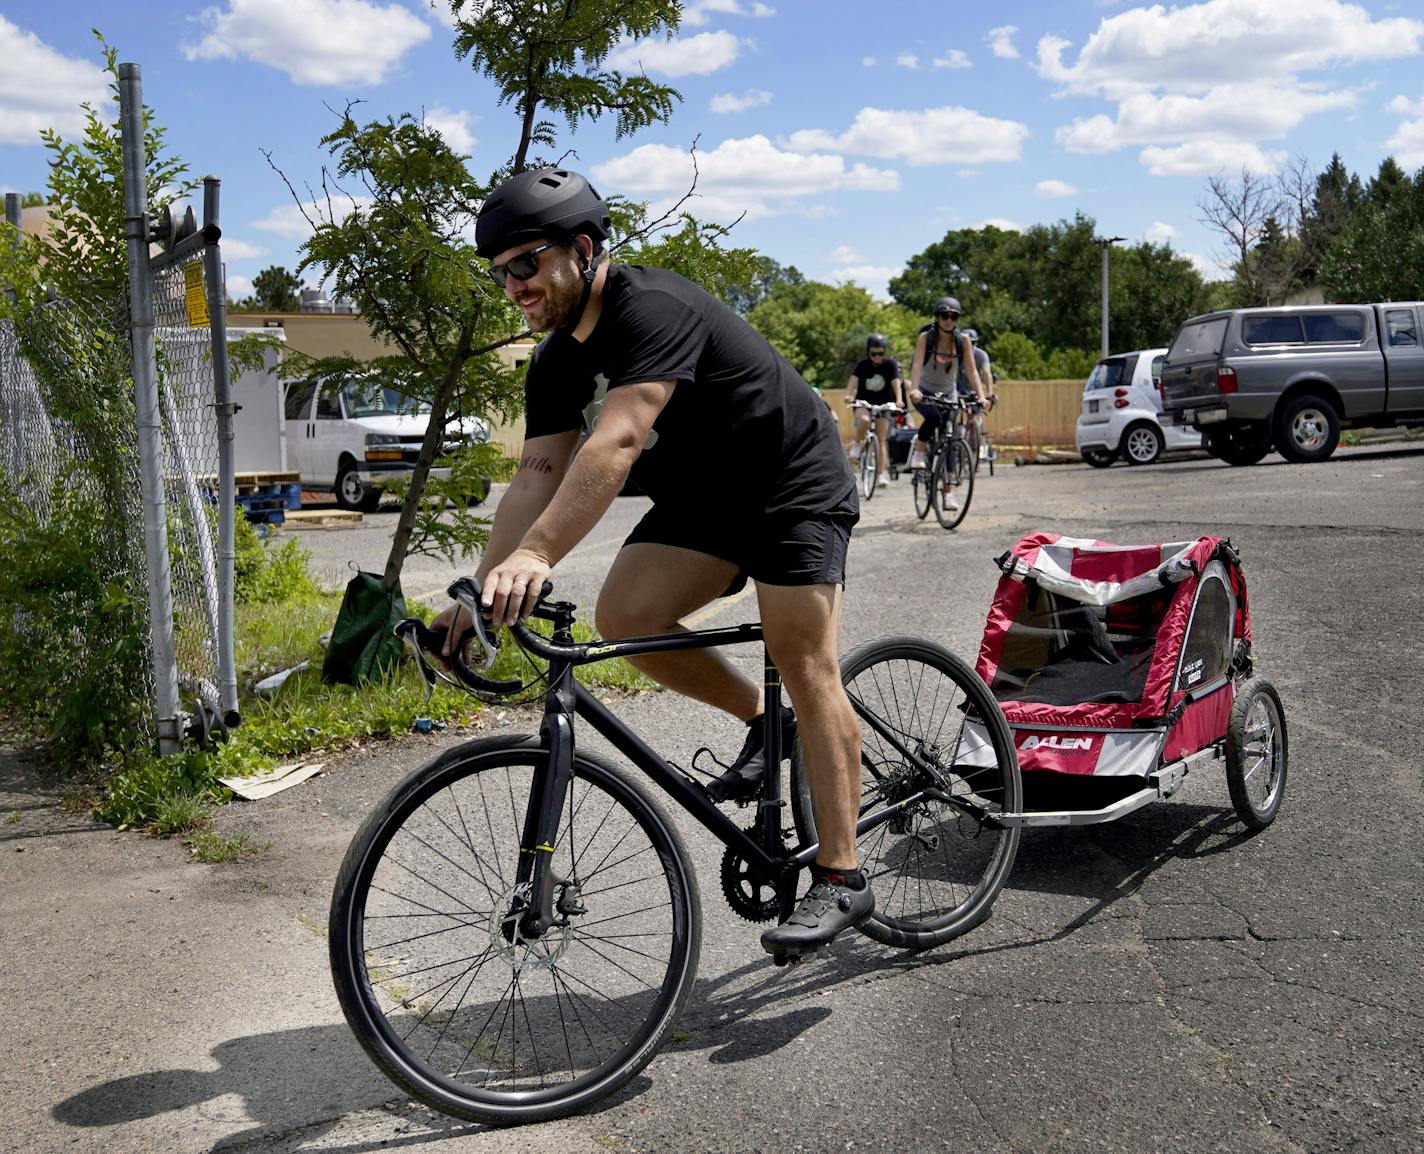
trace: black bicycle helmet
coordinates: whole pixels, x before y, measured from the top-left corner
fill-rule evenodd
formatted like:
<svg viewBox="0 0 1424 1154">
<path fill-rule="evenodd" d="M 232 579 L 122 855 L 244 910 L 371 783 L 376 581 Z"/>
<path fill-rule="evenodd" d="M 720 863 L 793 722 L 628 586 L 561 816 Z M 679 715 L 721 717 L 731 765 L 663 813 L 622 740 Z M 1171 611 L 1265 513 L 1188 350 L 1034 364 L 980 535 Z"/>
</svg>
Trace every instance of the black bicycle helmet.
<svg viewBox="0 0 1424 1154">
<path fill-rule="evenodd" d="M 886 349 L 886 341 L 883 334 L 872 332 L 866 337 L 866 352 L 868 353 L 875 348 Z"/>
<path fill-rule="evenodd" d="M 959 301 L 955 298 L 951 296 L 945 296 L 938 299 L 935 303 L 932 311 L 936 314 L 947 311 L 951 311 L 955 313 L 962 314 L 962 309 Z"/>
<path fill-rule="evenodd" d="M 505 179 L 485 200 L 476 219 L 476 251 L 481 258 L 490 259 L 513 246 L 537 239 L 564 239 L 581 233 L 588 235 L 600 244 L 609 236 L 611 221 L 605 203 L 589 182 L 582 175 L 567 169 L 543 168 L 527 170 Z"/>
</svg>

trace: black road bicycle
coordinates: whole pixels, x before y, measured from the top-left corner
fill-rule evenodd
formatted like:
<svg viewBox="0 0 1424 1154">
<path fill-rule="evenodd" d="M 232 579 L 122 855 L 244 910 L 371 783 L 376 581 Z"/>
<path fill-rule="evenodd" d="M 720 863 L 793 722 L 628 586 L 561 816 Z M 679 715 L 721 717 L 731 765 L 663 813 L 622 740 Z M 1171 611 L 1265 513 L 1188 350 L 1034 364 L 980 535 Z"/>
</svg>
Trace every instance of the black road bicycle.
<svg viewBox="0 0 1424 1154">
<path fill-rule="evenodd" d="M 926 392 L 921 401 L 943 412 L 945 420 L 933 430 L 927 451 L 925 467 L 912 470 L 912 492 L 916 515 L 923 520 L 932 508 L 940 525 L 947 530 L 955 528 L 967 514 L 973 494 L 975 471 L 974 453 L 966 441 L 963 422 L 958 417 L 967 411 L 965 402 L 960 397 Z"/>
<path fill-rule="evenodd" d="M 763 641 L 761 624 L 596 643 L 573 642 L 574 604 L 550 601 L 548 585 L 533 615 L 553 624 L 550 638 L 517 624 L 511 631 L 522 650 L 547 662 L 541 735 L 480 737 L 443 753 L 405 777 L 368 815 L 346 853 L 335 886 L 329 924 L 330 960 L 339 1000 L 354 1034 L 380 1069 L 408 1093 L 442 1113 L 501 1125 L 542 1120 L 576 1111 L 619 1089 L 652 1059 L 693 990 L 700 947 L 701 911 L 697 879 L 676 828 L 642 782 L 620 766 L 575 745 L 575 720 L 581 718 L 726 847 L 719 875 L 723 895 L 737 914 L 753 923 L 786 917 L 795 905 L 799 872 L 817 855 L 815 827 L 799 747 L 792 751 L 786 800 L 781 772 L 768 773 L 746 829 L 712 803 L 700 782 L 653 750 L 574 678 L 575 667 L 608 658 Z M 887 945 L 920 950 L 950 940 L 983 921 L 1013 864 L 1020 832 L 995 818 L 1021 808 L 1021 781 L 1011 736 L 993 697 L 972 670 L 940 645 L 898 636 L 864 644 L 844 660 L 841 673 L 862 729 L 862 797 L 857 828 L 861 866 L 876 891 L 877 911 L 862 932 Z M 421 652 L 438 652 L 444 637 L 409 619 L 398 626 L 431 686 L 438 675 Z M 520 681 L 492 681 L 456 661 L 453 677 L 473 693 L 509 694 L 526 688 Z M 465 577 L 449 590 L 480 623 L 478 585 Z M 766 717 L 780 717 L 780 676 L 766 660 Z M 985 721 L 990 738 L 969 751 L 965 720 Z M 766 725 L 767 764 L 780 767 L 779 726 Z M 495 653 L 482 623 L 476 631 L 488 665 Z"/>
</svg>

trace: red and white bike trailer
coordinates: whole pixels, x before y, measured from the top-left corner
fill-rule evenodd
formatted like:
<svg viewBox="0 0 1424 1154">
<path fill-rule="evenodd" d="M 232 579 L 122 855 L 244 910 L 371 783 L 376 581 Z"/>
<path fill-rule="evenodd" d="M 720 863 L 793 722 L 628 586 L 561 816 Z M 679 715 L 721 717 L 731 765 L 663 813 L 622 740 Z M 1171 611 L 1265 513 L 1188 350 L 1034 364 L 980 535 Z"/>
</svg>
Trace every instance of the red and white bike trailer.
<svg viewBox="0 0 1424 1154">
<path fill-rule="evenodd" d="M 1002 572 L 978 655 L 977 672 L 990 688 L 1011 728 L 1024 785 L 1022 811 L 996 814 L 997 824 L 1031 826 L 1078 825 L 1111 821 L 1176 791 L 1188 772 L 1210 762 L 1223 761 L 1233 807 L 1246 826 L 1261 830 L 1274 819 L 1284 794 L 1288 756 L 1286 722 L 1279 696 L 1268 680 L 1252 675 L 1251 630 L 1245 579 L 1235 550 L 1221 538 L 1132 547 L 1039 532 L 1023 538 L 998 560 Z M 970 718 L 961 737 L 960 760 L 974 765 L 976 755 L 993 757 L 983 725 Z"/>
</svg>

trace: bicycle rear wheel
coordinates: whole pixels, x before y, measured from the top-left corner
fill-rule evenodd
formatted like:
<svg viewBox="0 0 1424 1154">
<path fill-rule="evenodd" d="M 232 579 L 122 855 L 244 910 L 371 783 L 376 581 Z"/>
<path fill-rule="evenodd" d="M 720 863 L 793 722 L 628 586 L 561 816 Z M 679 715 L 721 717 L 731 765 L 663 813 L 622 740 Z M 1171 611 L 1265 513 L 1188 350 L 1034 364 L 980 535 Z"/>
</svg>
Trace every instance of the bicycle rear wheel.
<svg viewBox="0 0 1424 1154">
<path fill-rule="evenodd" d="M 570 1113 L 616 1090 L 647 1065 L 681 1010 L 694 984 L 700 941 L 700 906 L 695 878 L 676 830 L 637 784 L 599 758 L 578 754 L 553 854 L 557 924 L 535 939 L 520 936 L 516 911 L 523 898 L 515 882 L 523 825 L 535 775 L 548 756 L 534 739 L 492 738 L 451 750 L 410 774 L 370 814 L 351 843 L 337 878 L 329 921 L 329 954 L 337 993 L 351 1030 L 380 1069 L 405 1091 L 437 1110 L 462 1118 L 498 1124 L 538 1121 Z"/>
<path fill-rule="evenodd" d="M 934 482 L 931 502 L 938 521 L 946 530 L 955 528 L 967 514 L 972 497 L 974 478 L 973 460 L 965 441 L 957 436 L 949 440 L 934 472 Z"/>
<path fill-rule="evenodd" d="M 976 673 L 945 648 L 921 638 L 895 637 L 868 642 L 842 661 L 842 680 L 861 720 L 861 816 L 873 813 L 917 795 L 921 798 L 858 838 L 857 857 L 876 895 L 876 913 L 859 928 L 871 938 L 896 947 L 929 948 L 963 934 L 985 920 L 1012 867 L 1020 838 L 1020 827 L 997 828 L 978 815 L 1021 810 L 1021 779 L 1013 741 L 997 703 Z M 797 826 L 809 843 L 816 835 L 806 776 L 799 761 L 793 761 L 792 797 L 797 811 Z"/>
<path fill-rule="evenodd" d="M 868 500 L 872 497 L 876 487 L 879 469 L 878 454 L 878 443 L 872 431 L 871 435 L 867 437 L 863 445 L 860 461 L 860 485 L 863 496 Z"/>
</svg>

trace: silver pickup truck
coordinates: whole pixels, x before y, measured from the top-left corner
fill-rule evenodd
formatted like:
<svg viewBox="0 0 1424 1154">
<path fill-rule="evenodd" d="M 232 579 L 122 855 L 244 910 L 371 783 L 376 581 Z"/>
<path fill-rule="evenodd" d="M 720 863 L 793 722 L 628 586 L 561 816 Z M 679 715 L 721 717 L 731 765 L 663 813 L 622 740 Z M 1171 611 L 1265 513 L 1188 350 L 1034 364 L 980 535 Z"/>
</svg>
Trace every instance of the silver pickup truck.
<svg viewBox="0 0 1424 1154">
<path fill-rule="evenodd" d="M 1230 464 L 1243 465 L 1260 461 L 1273 447 L 1289 461 L 1308 462 L 1327 460 L 1338 445 L 1341 427 L 1380 427 L 1424 422 L 1424 308 L 1418 301 L 1369 305 L 1329 305 L 1227 310 L 1195 317 L 1182 324 L 1162 366 L 1163 420 L 1200 429 L 1209 452 Z"/>
</svg>

